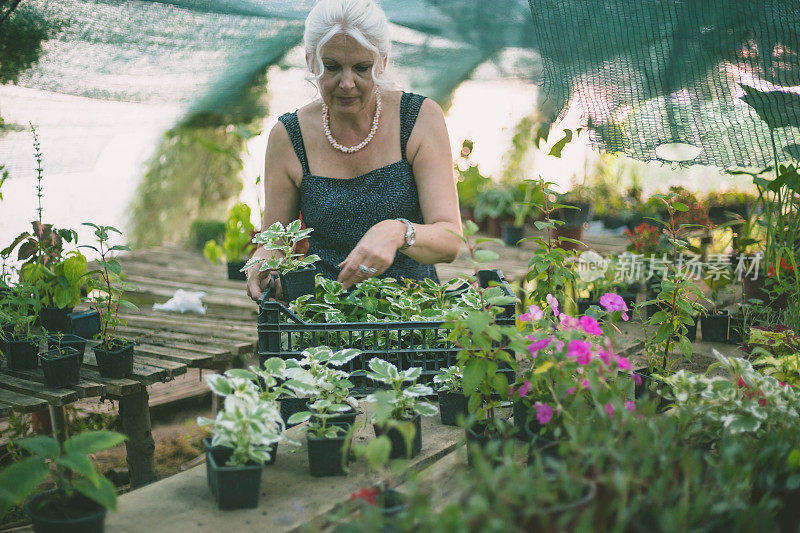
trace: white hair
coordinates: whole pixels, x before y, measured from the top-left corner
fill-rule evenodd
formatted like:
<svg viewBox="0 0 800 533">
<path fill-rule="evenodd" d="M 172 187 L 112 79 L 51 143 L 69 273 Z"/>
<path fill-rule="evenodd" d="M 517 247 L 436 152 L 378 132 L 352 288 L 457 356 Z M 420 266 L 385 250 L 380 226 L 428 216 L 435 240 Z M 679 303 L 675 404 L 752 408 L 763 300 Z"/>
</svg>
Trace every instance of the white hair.
<svg viewBox="0 0 800 533">
<path fill-rule="evenodd" d="M 304 44 L 308 60 L 309 75 L 307 79 L 318 85 L 324 71 L 324 67 L 321 55 L 321 49 L 334 35 L 342 34 L 352 37 L 362 46 L 373 53 L 374 59 L 371 73 L 376 86 L 383 88 L 395 86 L 385 75 L 384 61 L 388 66 L 388 59 L 391 49 L 391 40 L 389 36 L 389 22 L 383 10 L 372 0 L 320 0 L 310 12 L 305 21 Z"/>
</svg>

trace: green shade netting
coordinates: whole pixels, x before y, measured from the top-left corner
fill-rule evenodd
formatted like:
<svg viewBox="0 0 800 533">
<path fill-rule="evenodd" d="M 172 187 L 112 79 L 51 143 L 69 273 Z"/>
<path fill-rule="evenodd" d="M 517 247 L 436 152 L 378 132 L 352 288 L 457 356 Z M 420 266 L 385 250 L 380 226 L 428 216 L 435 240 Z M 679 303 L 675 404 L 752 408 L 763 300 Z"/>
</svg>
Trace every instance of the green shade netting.
<svg viewBox="0 0 800 533">
<path fill-rule="evenodd" d="M 798 147 L 800 63 L 800 0 L 570 0 L 386 0 L 379 2 L 393 23 L 398 79 L 408 88 L 442 101 L 481 64 L 495 62 L 500 76 L 536 77 L 543 62 L 544 92 L 557 112 L 574 111 L 591 130 L 590 138 L 600 148 L 646 160 L 659 158 L 659 146 L 680 142 L 694 147 L 697 155 L 689 163 L 758 166 L 771 162 L 773 139 L 780 159 L 790 159 Z M 258 73 L 301 43 L 303 22 L 313 0 L 175 0 L 171 1 L 97 0 L 23 0 L 12 18 L 24 8 L 45 19 L 51 27 L 39 61 L 18 76 L 18 85 L 99 99 L 179 105 L 184 119 L 201 114 L 229 117 Z M 11 20 L 0 26 L 0 35 Z"/>
</svg>

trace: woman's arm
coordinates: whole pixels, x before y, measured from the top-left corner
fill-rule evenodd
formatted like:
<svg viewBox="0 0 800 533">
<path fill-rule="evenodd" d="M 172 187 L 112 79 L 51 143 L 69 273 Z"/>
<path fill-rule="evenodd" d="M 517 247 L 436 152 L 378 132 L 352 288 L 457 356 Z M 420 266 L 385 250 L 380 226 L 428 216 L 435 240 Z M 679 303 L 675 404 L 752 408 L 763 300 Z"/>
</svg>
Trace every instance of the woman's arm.
<svg viewBox="0 0 800 533">
<path fill-rule="evenodd" d="M 420 206 L 425 224 L 415 224 L 416 238 L 414 245 L 401 252 L 421 263 L 430 264 L 442 262 L 452 262 L 456 257 L 460 248 L 461 222 L 449 138 L 442 110 L 433 100 L 425 99 L 406 148 L 407 159 L 411 162 L 419 194 Z M 392 264 L 396 251 L 405 244 L 406 223 L 395 220 L 386 220 L 372 226 L 341 265 L 342 271 L 338 278 L 346 288 L 364 279 L 365 275 L 359 271 L 359 265 L 377 269 L 376 275 L 382 273 Z"/>
<path fill-rule="evenodd" d="M 298 218 L 299 210 L 298 203 L 299 199 L 298 188 L 292 177 L 292 173 L 300 170 L 300 164 L 295 155 L 287 131 L 282 123 L 278 122 L 272 129 L 269 135 L 265 158 L 264 184 L 265 190 L 265 209 L 261 229 L 267 228 L 273 223 L 278 221 L 285 225 Z M 257 300 L 269 284 L 270 276 L 268 272 L 260 272 L 258 266 L 254 266 L 247 273 L 247 292 L 252 299 Z M 253 257 L 264 258 L 269 258 L 273 252 L 268 252 L 259 246 L 254 253 Z M 291 168 L 294 162 L 297 168 Z"/>
</svg>

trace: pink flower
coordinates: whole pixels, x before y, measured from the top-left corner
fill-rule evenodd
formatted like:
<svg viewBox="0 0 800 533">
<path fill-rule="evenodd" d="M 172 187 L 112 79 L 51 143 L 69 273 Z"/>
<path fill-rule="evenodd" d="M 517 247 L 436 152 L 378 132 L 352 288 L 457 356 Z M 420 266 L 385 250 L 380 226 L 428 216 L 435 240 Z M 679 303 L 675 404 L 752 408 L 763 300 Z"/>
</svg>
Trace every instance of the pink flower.
<svg viewBox="0 0 800 533">
<path fill-rule="evenodd" d="M 602 335 L 603 333 L 597 320 L 593 317 L 584 315 L 580 317 L 579 323 L 585 332 L 591 335 Z"/>
<path fill-rule="evenodd" d="M 630 376 L 634 381 L 636 386 L 641 386 L 642 384 L 642 379 L 640 375 L 636 373 L 632 373 Z"/>
<path fill-rule="evenodd" d="M 635 402 L 632 400 L 626 400 L 624 404 L 627 409 L 632 412 L 635 410 Z"/>
<path fill-rule="evenodd" d="M 549 346 L 554 339 L 554 337 L 549 337 L 538 340 L 535 340 L 528 348 L 531 355 L 534 359 L 537 356 L 537 352 Z"/>
<path fill-rule="evenodd" d="M 614 407 L 611 403 L 607 403 L 604 407 L 605 410 L 608 415 L 613 418 L 614 414 Z"/>
<path fill-rule="evenodd" d="M 536 305 L 531 305 L 528 312 L 519 316 L 520 320 L 525 322 L 536 321 L 541 320 L 544 316 L 543 311 Z"/>
<path fill-rule="evenodd" d="M 591 350 L 592 346 L 591 341 L 571 340 L 568 345 L 568 351 L 567 356 L 576 360 L 579 365 L 586 365 L 590 363 L 592 358 Z"/>
<path fill-rule="evenodd" d="M 624 312 L 629 310 L 627 305 L 622 297 L 615 293 L 606 293 L 601 296 L 600 300 L 600 304 L 609 312 L 620 311 Z"/>
<path fill-rule="evenodd" d="M 536 416 L 539 423 L 541 425 L 547 424 L 552 418 L 553 414 L 553 410 L 547 403 L 543 403 L 537 402 L 535 405 L 537 412 Z"/>
<path fill-rule="evenodd" d="M 631 365 L 628 359 L 624 357 L 618 355 L 617 360 L 617 365 L 620 370 L 629 370 L 631 369 Z"/>
<path fill-rule="evenodd" d="M 602 350 L 602 348 L 599 352 L 599 358 L 608 366 L 610 366 L 612 358 L 613 358 L 613 352 L 606 350 Z"/>
<path fill-rule="evenodd" d="M 581 384 L 581 387 L 585 389 L 589 389 L 591 386 L 590 382 L 586 379 L 585 378 Z"/>
<path fill-rule="evenodd" d="M 566 395 L 571 395 L 575 393 L 576 389 L 574 386 L 573 387 L 569 387 L 566 391 Z"/>
<path fill-rule="evenodd" d="M 532 388 L 532 384 L 529 380 L 525 380 L 519 390 L 519 397 L 525 397 L 530 392 Z"/>
<path fill-rule="evenodd" d="M 577 318 L 569 316 L 564 313 L 560 313 L 559 317 L 560 323 L 559 328 L 563 330 L 572 330 L 576 329 L 580 326 L 580 322 Z"/>
<path fill-rule="evenodd" d="M 554 314 L 554 315 L 558 315 L 559 311 L 559 305 L 558 301 L 555 297 L 548 293 L 546 297 L 546 300 L 552 309 Z"/>
</svg>

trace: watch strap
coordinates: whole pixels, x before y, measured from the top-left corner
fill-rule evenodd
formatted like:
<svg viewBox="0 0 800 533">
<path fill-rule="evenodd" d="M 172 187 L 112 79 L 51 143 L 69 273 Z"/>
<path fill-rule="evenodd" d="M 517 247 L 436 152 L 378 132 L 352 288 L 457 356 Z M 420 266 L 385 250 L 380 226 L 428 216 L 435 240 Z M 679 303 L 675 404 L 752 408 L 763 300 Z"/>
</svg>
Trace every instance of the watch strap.
<svg viewBox="0 0 800 533">
<path fill-rule="evenodd" d="M 406 223 L 405 243 L 398 249 L 401 251 L 407 249 L 414 244 L 416 237 L 416 233 L 414 225 L 408 220 L 404 218 L 399 218 L 395 220 L 397 220 Z"/>
</svg>

